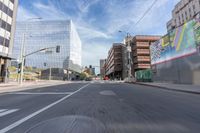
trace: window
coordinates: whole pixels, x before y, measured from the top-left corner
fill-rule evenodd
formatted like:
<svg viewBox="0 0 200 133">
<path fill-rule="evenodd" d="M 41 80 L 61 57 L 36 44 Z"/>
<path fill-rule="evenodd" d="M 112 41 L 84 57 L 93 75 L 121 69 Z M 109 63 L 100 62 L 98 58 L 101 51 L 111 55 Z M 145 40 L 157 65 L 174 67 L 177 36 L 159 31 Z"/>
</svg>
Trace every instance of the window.
<svg viewBox="0 0 200 133">
<path fill-rule="evenodd" d="M 4 38 L 0 36 L 0 45 L 4 45 Z"/>
<path fill-rule="evenodd" d="M 187 12 L 185 12 L 186 20 L 188 20 Z"/>
<path fill-rule="evenodd" d="M 7 39 L 5 39 L 5 46 L 8 47 L 9 47 L 9 42 L 11 42 Z"/>
<path fill-rule="evenodd" d="M 2 20 L 1 21 L 1 28 L 6 29 L 6 22 Z"/>
<path fill-rule="evenodd" d="M 3 20 L 0 19 L 0 27 L 8 31 L 9 32 L 11 32 L 11 25 L 7 23 Z"/>
<path fill-rule="evenodd" d="M 9 8 L 7 14 L 11 17 L 13 17 L 13 11 L 10 9 Z"/>
<path fill-rule="evenodd" d="M 184 22 L 184 15 L 182 13 L 182 22 Z"/>
<path fill-rule="evenodd" d="M 14 0 L 10 0 L 11 1 L 14 5 Z"/>
<path fill-rule="evenodd" d="M 8 9 L 7 6 L 6 7 L 3 3 L 2 10 L 3 12 L 7 14 Z"/>
<path fill-rule="evenodd" d="M 9 24 L 7 24 L 6 30 L 10 32 L 11 32 L 11 25 Z"/>
<path fill-rule="evenodd" d="M 4 8 L 3 7 L 3 4 L 4 3 L 0 2 L 0 9 Z"/>
<path fill-rule="evenodd" d="M 195 5 L 193 5 L 194 16 L 196 14 Z"/>
<path fill-rule="evenodd" d="M 13 11 L 1 2 L 0 3 L 0 10 L 1 10 L 6 14 L 11 17 L 13 17 Z"/>
</svg>

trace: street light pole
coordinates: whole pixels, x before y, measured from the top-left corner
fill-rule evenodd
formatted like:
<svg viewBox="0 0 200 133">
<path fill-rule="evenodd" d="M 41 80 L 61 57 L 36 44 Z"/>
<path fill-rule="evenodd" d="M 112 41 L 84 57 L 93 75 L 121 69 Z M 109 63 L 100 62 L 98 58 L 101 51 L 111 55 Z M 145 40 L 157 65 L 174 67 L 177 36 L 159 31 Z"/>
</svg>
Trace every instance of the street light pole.
<svg viewBox="0 0 200 133">
<path fill-rule="evenodd" d="M 23 74 L 24 64 L 24 60 L 25 46 L 25 37 L 26 37 L 24 32 L 23 37 L 21 49 L 21 53 L 20 57 L 21 59 L 20 72 L 20 82 L 19 80 L 20 84 L 22 84 L 23 80 Z"/>
</svg>

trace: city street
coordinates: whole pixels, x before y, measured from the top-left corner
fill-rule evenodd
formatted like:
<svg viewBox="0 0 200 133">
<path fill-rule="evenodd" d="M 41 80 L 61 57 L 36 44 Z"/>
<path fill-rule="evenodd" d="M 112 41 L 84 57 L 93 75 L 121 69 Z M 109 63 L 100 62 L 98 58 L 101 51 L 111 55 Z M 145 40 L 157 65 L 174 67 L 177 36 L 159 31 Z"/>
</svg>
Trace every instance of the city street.
<svg viewBox="0 0 200 133">
<path fill-rule="evenodd" d="M 200 123 L 200 95 L 191 94 L 180 92 L 165 90 L 146 86 L 111 82 L 109 83 L 98 82 L 94 83 L 75 83 L 50 87 L 34 89 L 25 91 L 0 94 L 0 133 L 25 133 L 23 132 L 32 133 L 170 133 L 197 133 L 200 129 L 199 125 Z"/>
</svg>

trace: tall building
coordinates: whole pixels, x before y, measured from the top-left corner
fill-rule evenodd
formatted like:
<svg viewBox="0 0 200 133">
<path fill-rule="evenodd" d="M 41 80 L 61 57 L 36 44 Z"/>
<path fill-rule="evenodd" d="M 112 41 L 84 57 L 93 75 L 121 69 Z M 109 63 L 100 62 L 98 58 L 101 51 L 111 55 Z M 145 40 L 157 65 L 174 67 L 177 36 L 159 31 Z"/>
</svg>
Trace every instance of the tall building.
<svg viewBox="0 0 200 133">
<path fill-rule="evenodd" d="M 105 70 L 106 64 L 106 59 L 101 59 L 100 62 L 100 75 L 103 79 L 105 77 L 106 73 L 105 74 L 106 68 Z"/>
<path fill-rule="evenodd" d="M 128 37 L 130 38 L 126 39 L 126 47 L 127 45 L 131 46 L 131 53 L 132 65 L 131 72 L 132 70 L 132 75 L 134 76 L 136 71 L 140 70 L 149 69 L 151 68 L 150 50 L 150 44 L 160 39 L 160 36 L 142 35 L 137 35 L 133 37 Z M 124 68 L 125 70 L 123 75 L 126 77 L 128 76 L 128 70 Z M 123 59 L 124 61 L 124 58 Z"/>
<path fill-rule="evenodd" d="M 182 0 L 177 4 L 176 5 L 172 12 L 172 18 L 169 22 L 168 20 L 167 27 L 168 31 L 169 31 L 184 24 L 186 22 L 192 19 L 196 16 L 199 15 L 200 9 L 200 0 Z"/>
<path fill-rule="evenodd" d="M 111 49 L 109 50 L 107 59 L 106 60 L 106 72 L 105 72 L 108 77 L 112 79 L 122 79 L 123 62 L 122 59 L 122 44 L 120 43 L 114 43 Z"/>
<path fill-rule="evenodd" d="M 0 82 L 4 82 L 6 81 L 7 73 L 7 67 L 9 66 L 12 55 L 13 44 L 15 31 L 16 15 L 17 14 L 18 0 L 0 0 Z"/>
<path fill-rule="evenodd" d="M 76 72 L 81 72 L 81 60 L 82 46 L 81 41 L 74 25 L 72 21 L 70 20 L 54 20 L 50 21 L 37 21 L 21 22 L 17 22 L 15 41 L 14 49 L 13 51 L 13 55 L 16 59 L 20 60 L 20 54 L 23 37 L 23 34 L 25 34 L 25 54 L 27 54 L 40 49 L 45 48 L 54 47 L 44 52 L 40 52 L 27 57 L 25 60 L 25 66 L 29 66 L 39 68 L 45 69 L 46 68 L 60 68 L 71 71 Z M 55 46 L 60 46 L 60 52 L 58 53 L 57 54 Z"/>
</svg>

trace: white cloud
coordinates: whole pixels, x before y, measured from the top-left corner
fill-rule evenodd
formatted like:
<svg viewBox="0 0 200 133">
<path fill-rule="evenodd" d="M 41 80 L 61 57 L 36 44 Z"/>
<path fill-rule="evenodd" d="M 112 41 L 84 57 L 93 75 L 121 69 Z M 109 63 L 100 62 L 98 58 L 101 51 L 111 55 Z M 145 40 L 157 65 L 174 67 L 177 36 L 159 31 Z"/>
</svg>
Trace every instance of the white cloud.
<svg viewBox="0 0 200 133">
<path fill-rule="evenodd" d="M 39 2 L 33 3 L 34 8 L 38 11 L 37 12 L 38 16 L 42 17 L 44 19 L 49 20 L 58 19 L 62 20 L 60 19 L 65 19 L 69 17 L 70 16 L 65 15 L 67 14 L 63 12 L 55 7 L 55 6 L 56 5 L 51 2 L 49 0 L 47 5 Z"/>
<path fill-rule="evenodd" d="M 21 6 L 19 6 L 18 9 L 17 20 L 19 21 L 28 20 L 26 19 L 37 17 L 37 16 L 28 10 Z"/>
<path fill-rule="evenodd" d="M 118 30 L 122 30 L 130 32 L 133 34 L 145 34 L 149 33 L 150 29 L 153 32 L 151 33 L 156 32 L 153 34 L 162 34 L 166 31 L 166 27 L 165 25 L 170 18 L 171 16 L 171 11 L 173 7 L 179 0 L 172 0 L 174 1 L 168 0 L 158 0 L 156 4 L 153 7 L 148 13 L 137 26 L 135 25 L 134 25 L 141 17 L 153 2 L 153 0 L 149 0 L 143 1 L 145 0 L 135 1 L 132 1 L 131 2 L 126 4 L 120 5 L 116 3 L 115 4 L 111 3 L 110 5 L 108 2 L 107 7 L 108 14 L 110 17 L 109 21 L 108 19 L 107 27 L 109 27 L 107 30 L 108 33 L 114 33 L 118 31 Z M 160 32 L 157 32 L 158 28 Z M 151 29 L 156 29 L 154 31 Z"/>
<path fill-rule="evenodd" d="M 88 12 L 88 9 L 94 4 L 100 1 L 98 0 L 79 0 L 81 1 L 76 1 L 79 9 L 82 13 L 84 13 Z"/>
<path fill-rule="evenodd" d="M 105 59 L 107 57 L 108 51 L 112 45 L 113 44 L 107 43 L 101 43 L 103 42 L 95 43 L 91 43 L 87 42 L 90 44 L 86 44 L 83 48 L 83 51 L 82 58 L 84 62 L 83 65 L 85 66 L 94 65 L 92 66 L 97 66 L 101 65 L 99 63 L 100 59 Z M 96 70 L 96 72 L 99 72 L 99 70 Z M 100 68 L 95 68 L 98 69 Z"/>
<path fill-rule="evenodd" d="M 102 38 L 107 39 L 111 38 L 111 36 L 103 32 L 96 30 L 91 27 L 88 27 L 84 25 L 80 25 L 76 28 L 80 31 L 81 38 L 85 39 L 83 40 L 88 40 L 96 38 Z"/>
</svg>

